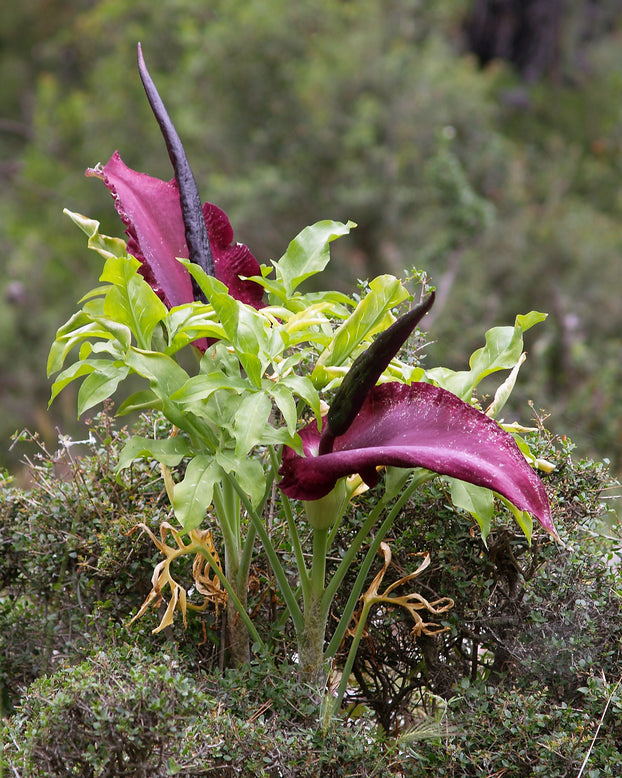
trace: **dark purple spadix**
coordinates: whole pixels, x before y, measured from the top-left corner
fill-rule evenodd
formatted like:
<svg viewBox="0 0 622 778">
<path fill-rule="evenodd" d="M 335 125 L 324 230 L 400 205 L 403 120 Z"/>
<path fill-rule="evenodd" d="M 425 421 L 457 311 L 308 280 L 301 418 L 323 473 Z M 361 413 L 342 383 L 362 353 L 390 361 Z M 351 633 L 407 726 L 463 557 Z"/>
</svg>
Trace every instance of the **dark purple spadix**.
<svg viewBox="0 0 622 778">
<path fill-rule="evenodd" d="M 431 308 L 436 295 L 432 291 L 420 304 L 396 320 L 389 328 L 382 332 L 370 346 L 361 354 L 355 360 L 336 393 L 328 413 L 323 429 L 319 452 L 322 454 L 329 453 L 332 449 L 335 437 L 343 434 L 351 424 L 363 405 L 365 399 L 393 358 L 398 352 L 423 317 Z"/>
<path fill-rule="evenodd" d="M 181 208 L 190 260 L 196 263 L 209 275 L 214 275 L 214 264 L 197 185 L 181 141 L 146 66 L 142 52 L 141 44 L 138 43 L 138 66 L 141 79 L 150 105 L 163 135 L 178 185 Z"/>
</svg>

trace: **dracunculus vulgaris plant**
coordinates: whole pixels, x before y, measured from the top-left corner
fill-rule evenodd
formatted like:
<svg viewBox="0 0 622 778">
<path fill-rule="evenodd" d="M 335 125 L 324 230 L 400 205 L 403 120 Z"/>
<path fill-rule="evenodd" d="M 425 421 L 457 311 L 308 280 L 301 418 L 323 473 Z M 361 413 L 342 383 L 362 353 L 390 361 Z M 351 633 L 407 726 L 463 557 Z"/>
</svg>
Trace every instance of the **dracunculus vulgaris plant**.
<svg viewBox="0 0 622 778">
<path fill-rule="evenodd" d="M 83 298 L 81 309 L 59 330 L 49 355 L 48 372 L 59 372 L 52 389 L 52 399 L 73 380 L 82 379 L 77 400 L 79 415 L 118 391 L 128 376 L 143 378 L 145 386 L 122 400 L 118 413 L 150 409 L 158 411 L 172 424 L 168 439 L 131 438 L 120 455 L 119 476 L 139 456 L 159 461 L 178 527 L 167 524 L 158 547 L 167 554 L 166 578 L 154 574 L 152 599 L 161 599 L 166 584 L 175 592 L 165 617 L 168 624 L 178 603 L 185 619 L 189 599 L 172 577 L 170 561 L 185 553 L 201 557 L 202 583 L 195 588 L 207 597 L 205 563 L 226 600 L 230 660 L 237 664 L 249 658 L 249 641 L 261 646 L 263 639 L 247 611 L 247 580 L 257 541 L 263 545 L 297 636 L 301 677 L 321 690 L 329 665 L 345 636 L 374 559 L 398 514 L 417 486 L 438 474 L 446 478 L 454 503 L 474 516 L 486 536 L 497 502 L 505 504 L 529 537 L 534 517 L 550 534 L 555 532 L 544 487 L 535 469 L 548 465 L 534 459 L 520 435 L 521 428 L 495 421 L 514 386 L 523 357 L 523 333 L 545 317 L 536 312 L 517 317 L 514 325 L 488 331 L 485 345 L 472 355 L 468 370 L 424 369 L 413 359 L 400 359 L 401 349 L 432 305 L 435 293 L 423 293 L 417 305 L 402 280 L 387 274 L 371 280 L 356 297 L 334 292 L 301 293 L 300 284 L 324 270 L 330 259 L 330 243 L 356 225 L 324 221 L 302 230 L 279 260 L 261 266 L 246 247 L 235 243 L 227 216 L 213 204 L 202 206 L 186 155 L 145 66 L 139 46 L 139 69 L 149 100 L 164 135 L 176 178 L 166 183 L 127 168 L 116 152 L 107 164 L 87 171 L 105 181 L 127 230 L 128 242 L 100 235 L 98 223 L 76 213 L 68 214 L 89 236 L 89 246 L 105 259 L 99 286 Z M 338 545 L 341 522 L 363 488 L 374 488 L 378 496 L 353 540 L 339 551 L 340 563 L 327 575 L 327 557 Z M 289 554 L 298 569 L 294 584 L 263 515 L 280 515 L 288 528 Z M 360 568 L 336 627 L 326 642 L 327 619 L 335 596 L 355 560 Z M 480 380 L 498 371 L 509 371 L 485 412 L 473 400 Z M 189 346 L 197 353 L 196 371 L 176 357 Z M 210 528 L 217 528 L 226 563 L 221 570 Z M 178 548 L 167 547 L 163 536 L 172 531 Z"/>
</svg>

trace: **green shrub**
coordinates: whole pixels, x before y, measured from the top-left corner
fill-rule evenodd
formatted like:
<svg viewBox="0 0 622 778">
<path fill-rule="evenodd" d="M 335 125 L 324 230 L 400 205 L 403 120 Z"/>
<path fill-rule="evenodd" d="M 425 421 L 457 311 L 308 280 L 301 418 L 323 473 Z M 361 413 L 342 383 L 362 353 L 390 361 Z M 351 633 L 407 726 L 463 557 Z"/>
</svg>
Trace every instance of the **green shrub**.
<svg viewBox="0 0 622 778">
<path fill-rule="evenodd" d="M 36 446 L 36 453 L 29 456 L 31 487 L 25 490 L 6 483 L 0 490 L 0 685 L 4 710 L 10 710 L 24 688 L 42 673 L 48 673 L 65 663 L 75 663 L 114 633 L 120 639 L 158 645 L 162 637 L 152 637 L 149 630 L 157 625 L 156 617 L 133 624 L 129 636 L 125 626 L 149 593 L 151 570 L 158 556 L 148 536 L 130 530 L 140 521 L 155 529 L 168 516 L 169 506 L 157 468 L 150 462 L 139 462 L 118 481 L 114 473 L 118 452 L 127 436 L 127 429 L 116 430 L 108 413 L 102 413 L 90 423 L 91 443 L 76 456 L 68 440 L 57 454 L 48 453 L 35 436 L 25 436 L 24 443 Z M 190 646 L 195 663 L 211 663 L 216 638 L 208 615 L 203 621 L 194 620 L 188 633 L 179 630 L 180 644 Z M 155 417 L 138 422 L 151 427 L 159 422 Z"/>
<path fill-rule="evenodd" d="M 263 777 L 280 776 L 382 776 L 386 759 L 381 743 L 375 739 L 368 721 L 349 728 L 338 726 L 323 734 L 314 722 L 307 725 L 297 709 L 305 701 L 300 689 L 294 686 L 294 674 L 285 667 L 277 668 L 269 660 L 256 663 L 241 673 L 230 671 L 221 682 L 213 678 L 208 683 L 189 673 L 174 650 L 156 657 L 127 647 L 99 651 L 80 664 L 34 682 L 6 729 L 5 765 L 21 776 L 103 778 L 212 775 L 221 778 L 243 775 Z"/>
<path fill-rule="evenodd" d="M 163 653 L 161 658 L 149 657 L 138 650 L 126 649 L 97 653 L 80 664 L 62 669 L 51 676 L 41 678 L 32 685 L 11 725 L 11 739 L 14 745 L 7 752 L 8 763 L 22 775 L 63 776 L 144 776 L 167 775 L 170 760 L 176 755 L 183 759 L 187 754 L 182 750 L 178 755 L 175 750 L 180 733 L 190 731 L 198 718 L 204 718 L 215 703 L 196 688 L 196 683 L 179 670 L 179 661 Z"/>
<path fill-rule="evenodd" d="M 622 770 L 622 739 L 619 732 L 621 693 L 614 690 L 614 684 L 605 684 L 591 676 L 582 698 L 573 705 L 557 701 L 548 688 L 535 681 L 527 689 L 523 686 L 502 688 L 487 686 L 484 682 L 471 685 L 465 680 L 460 696 L 453 702 L 462 722 L 461 734 L 434 742 L 430 741 L 419 743 L 416 748 L 417 767 L 406 774 L 417 778 L 426 774 L 444 775 L 448 778 L 467 778 L 486 775 L 516 778 L 577 776 L 587 757 L 583 778 L 601 778 L 620 775 Z M 612 691 L 613 698 L 599 730 L 599 722 Z"/>
<path fill-rule="evenodd" d="M 442 619 L 447 631 L 438 637 L 411 639 L 412 620 L 398 608 L 377 612 L 354 666 L 361 698 L 383 711 L 382 724 L 392 730 L 422 688 L 448 697 L 463 679 L 484 679 L 491 685 L 521 674 L 529 684 L 536 676 L 560 698 L 569 701 L 593 665 L 614 676 L 622 666 L 622 612 L 616 568 L 611 563 L 612 542 L 603 535 L 608 514 L 603 492 L 612 484 L 605 463 L 573 460 L 569 441 L 555 439 L 543 430 L 530 441 L 537 453 L 556 463 L 556 470 L 545 479 L 564 547 L 541 533 L 536 533 L 530 546 L 524 536 L 516 532 L 509 516 L 500 511 L 486 544 L 468 516 L 461 515 L 451 506 L 443 481 L 436 481 L 418 492 L 399 518 L 390 541 L 394 561 L 385 578 L 386 586 L 417 567 L 414 553 L 430 551 L 433 564 L 412 586 L 429 600 L 449 595 L 456 604 Z"/>
</svg>

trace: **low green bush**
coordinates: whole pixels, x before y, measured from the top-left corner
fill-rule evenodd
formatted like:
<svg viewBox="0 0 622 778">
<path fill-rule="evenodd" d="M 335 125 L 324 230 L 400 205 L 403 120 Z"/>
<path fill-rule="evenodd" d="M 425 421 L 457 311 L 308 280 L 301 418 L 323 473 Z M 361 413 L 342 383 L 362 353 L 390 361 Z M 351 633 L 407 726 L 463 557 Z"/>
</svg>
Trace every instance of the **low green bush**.
<svg viewBox="0 0 622 778">
<path fill-rule="evenodd" d="M 432 565 L 411 586 L 428 599 L 451 596 L 455 607 L 438 622 L 448 629 L 435 637 L 412 638 L 412 620 L 399 608 L 376 612 L 357 655 L 349 698 L 351 706 L 371 706 L 384 729 L 409 742 L 409 731 L 415 732 L 422 705 L 430 691 L 446 699 L 444 718 L 448 733 L 413 744 L 418 759 L 409 763 L 405 775 L 482 776 L 576 776 L 588 755 L 583 778 L 621 774 L 622 734 L 619 727 L 622 669 L 622 586 L 615 554 L 622 545 L 619 525 L 605 498 L 620 493 L 608 474 L 606 463 L 574 459 L 571 441 L 555 438 L 542 429 L 529 441 L 537 452 L 557 465 L 546 481 L 563 545 L 537 534 L 530 546 L 500 514 L 485 544 L 477 528 L 452 508 L 440 481 L 415 497 L 398 521 L 392 538 L 393 562 L 384 582 L 386 586 L 417 566 L 412 554 L 425 550 L 432 552 Z"/>
<path fill-rule="evenodd" d="M 381 742 L 375 738 L 368 720 L 351 727 L 334 726 L 323 732 L 300 715 L 305 696 L 294 684 L 293 668 L 276 668 L 269 660 L 254 664 L 242 671 L 229 671 L 222 679 L 201 679 L 191 672 L 172 647 L 153 657 L 137 648 L 104 649 L 81 663 L 34 682 L 5 731 L 8 742 L 4 752 L 5 765 L 24 778 L 79 776 L 83 778 L 156 778 L 160 776 L 253 776 L 268 778 L 274 776 L 383 776 L 387 758 Z"/>
<path fill-rule="evenodd" d="M 169 507 L 157 467 L 150 462 L 138 463 L 119 480 L 113 472 L 118 453 L 127 437 L 127 429 L 115 429 L 109 413 L 102 413 L 89 422 L 90 444 L 76 447 L 62 436 L 59 452 L 48 452 L 36 436 L 24 435 L 20 450 L 28 452 L 30 486 L 24 490 L 7 481 L 0 490 L 0 686 L 4 711 L 10 711 L 25 687 L 42 674 L 48 673 L 65 664 L 78 662 L 96 646 L 105 643 L 111 633 L 123 640 L 137 641 L 146 646 L 161 639 L 150 636 L 153 625 L 146 621 L 132 625 L 130 637 L 126 633 L 126 626 L 149 592 L 151 569 L 157 561 L 157 552 L 147 535 L 131 530 L 141 521 L 156 531 L 161 521 L 167 519 Z M 193 645 L 193 661 L 199 664 L 210 661 L 216 638 L 210 628 L 210 616 L 202 622 L 193 621 L 187 634 L 180 630 L 180 643 Z M 139 421 L 137 426 L 159 424 L 156 416 Z M 194 646 L 203 640 L 204 646 L 198 652 Z"/>
<path fill-rule="evenodd" d="M 622 775 L 622 739 L 619 722 L 622 711 L 622 695 L 618 683 L 605 683 L 596 676 L 590 676 L 584 690 L 572 705 L 558 700 L 556 694 L 533 678 L 530 686 L 491 687 L 482 682 L 472 685 L 466 680 L 452 706 L 463 723 L 460 732 L 450 737 L 418 743 L 416 747 L 417 766 L 406 774 L 417 778 L 425 774 L 440 775 L 449 778 L 467 778 L 484 776 L 502 776 L 506 778 L 530 778 L 534 776 L 600 778 Z"/>
</svg>

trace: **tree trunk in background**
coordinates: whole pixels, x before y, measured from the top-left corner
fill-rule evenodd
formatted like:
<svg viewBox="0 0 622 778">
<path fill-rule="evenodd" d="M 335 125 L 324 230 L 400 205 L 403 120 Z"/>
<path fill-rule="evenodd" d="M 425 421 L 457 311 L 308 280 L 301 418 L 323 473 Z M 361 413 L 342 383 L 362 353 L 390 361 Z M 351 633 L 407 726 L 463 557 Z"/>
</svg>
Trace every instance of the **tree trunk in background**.
<svg viewBox="0 0 622 778">
<path fill-rule="evenodd" d="M 481 64 L 485 65 L 495 59 L 502 59 L 513 63 L 526 81 L 533 81 L 544 75 L 554 73 L 560 61 L 562 22 L 570 10 L 568 0 L 476 0 L 465 25 L 465 30 L 468 48 L 477 56 Z"/>
</svg>

